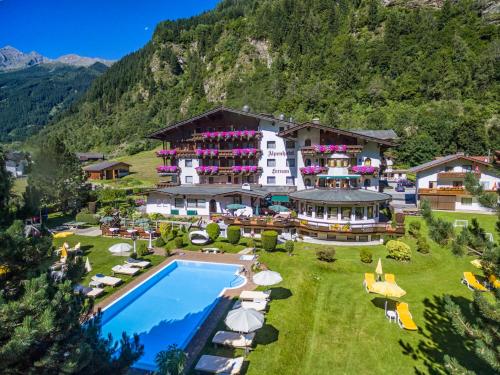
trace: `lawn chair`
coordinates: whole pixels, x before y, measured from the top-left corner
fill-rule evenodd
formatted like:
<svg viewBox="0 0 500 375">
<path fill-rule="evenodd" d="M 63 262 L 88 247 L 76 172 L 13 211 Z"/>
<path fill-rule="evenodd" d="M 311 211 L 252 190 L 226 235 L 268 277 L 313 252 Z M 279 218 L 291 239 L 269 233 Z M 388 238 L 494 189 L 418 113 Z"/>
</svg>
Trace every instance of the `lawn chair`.
<svg viewBox="0 0 500 375">
<path fill-rule="evenodd" d="M 395 283 L 396 283 L 395 279 L 395 275 L 393 274 L 386 273 L 384 276 L 386 282 Z"/>
<path fill-rule="evenodd" d="M 398 303 L 396 307 L 396 310 L 398 321 L 400 328 L 408 330 L 417 330 L 418 328 L 413 320 L 411 313 L 409 311 L 409 307 L 407 303 Z"/>
<path fill-rule="evenodd" d="M 489 283 L 490 284 L 492 288 L 496 289 L 500 288 L 500 282 L 494 274 L 491 274 L 488 279 Z"/>
<path fill-rule="evenodd" d="M 370 293 L 371 291 L 372 286 L 375 282 L 375 275 L 372 273 L 365 273 L 363 284 L 364 287 L 367 293 Z"/>
<path fill-rule="evenodd" d="M 133 268 L 125 266 L 119 265 L 115 265 L 117 266 L 112 267 L 112 270 L 113 274 L 122 274 L 130 276 L 134 276 L 136 274 L 140 271 L 140 268 Z"/>
<path fill-rule="evenodd" d="M 240 374 L 243 365 L 244 359 L 243 357 L 231 358 L 209 355 L 202 355 L 195 367 L 195 371 L 204 372 L 215 374 L 236 375 Z"/>
<path fill-rule="evenodd" d="M 471 272 L 464 272 L 463 275 L 461 282 L 465 285 L 471 290 L 473 291 L 475 290 L 484 292 L 489 290 L 486 287 L 481 284 Z"/>
<path fill-rule="evenodd" d="M 247 348 L 252 346 L 255 336 L 254 332 L 243 334 L 234 332 L 224 331 L 218 331 L 212 340 L 212 344 L 226 346 L 234 348 Z"/>
</svg>

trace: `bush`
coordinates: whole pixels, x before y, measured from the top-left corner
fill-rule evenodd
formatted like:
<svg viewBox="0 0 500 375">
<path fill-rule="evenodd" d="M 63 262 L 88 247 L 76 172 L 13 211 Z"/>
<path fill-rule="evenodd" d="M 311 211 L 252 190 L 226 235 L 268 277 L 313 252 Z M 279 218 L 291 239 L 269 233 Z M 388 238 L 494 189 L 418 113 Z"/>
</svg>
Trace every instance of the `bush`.
<svg viewBox="0 0 500 375">
<path fill-rule="evenodd" d="M 234 244 L 238 244 L 239 240 L 240 242 L 241 234 L 241 228 L 238 226 L 229 226 L 227 229 L 227 239 L 229 243 Z"/>
<path fill-rule="evenodd" d="M 148 251 L 146 243 L 142 242 L 140 242 L 137 251 L 138 255 L 142 257 L 149 254 L 149 249 Z"/>
<path fill-rule="evenodd" d="M 216 241 L 220 234 L 220 228 L 218 224 L 213 222 L 214 223 L 209 223 L 206 227 L 206 231 L 209 237 L 212 242 Z"/>
<path fill-rule="evenodd" d="M 360 260 L 364 263 L 372 263 L 373 261 L 373 255 L 371 251 L 367 249 L 361 249 L 360 254 Z"/>
<path fill-rule="evenodd" d="M 267 251 L 271 251 L 275 250 L 277 243 L 278 232 L 270 230 L 268 231 L 263 231 L 261 234 L 261 241 L 263 249 Z"/>
<path fill-rule="evenodd" d="M 165 246 L 165 242 L 162 237 L 158 237 L 154 242 L 154 246 L 157 247 L 161 247 Z"/>
<path fill-rule="evenodd" d="M 428 254 L 430 251 L 430 246 L 427 240 L 424 236 L 419 236 L 417 239 L 417 251 L 423 254 Z"/>
<path fill-rule="evenodd" d="M 178 248 L 182 248 L 184 244 L 183 238 L 181 237 L 176 237 L 174 240 L 175 247 Z"/>
<path fill-rule="evenodd" d="M 130 255 L 130 258 L 135 259 L 137 259 L 137 254 L 132 252 Z"/>
<path fill-rule="evenodd" d="M 285 243 L 285 249 L 290 256 L 291 256 L 294 250 L 294 242 L 291 240 L 287 240 Z"/>
<path fill-rule="evenodd" d="M 252 238 L 248 240 L 247 243 L 247 247 L 254 249 L 256 248 L 255 240 Z"/>
<path fill-rule="evenodd" d="M 446 245 L 448 241 L 454 234 L 453 226 L 451 222 L 438 218 L 431 220 L 429 227 L 429 237 L 436 242 L 441 245 Z"/>
<path fill-rule="evenodd" d="M 177 238 L 178 234 L 178 232 L 179 232 L 177 228 L 174 228 L 171 230 L 172 238 L 173 239 Z"/>
<path fill-rule="evenodd" d="M 424 199 L 421 201 L 420 208 L 422 216 L 427 223 L 429 223 L 431 222 L 433 218 L 432 216 L 432 212 L 429 201 Z"/>
<path fill-rule="evenodd" d="M 335 249 L 331 249 L 318 250 L 316 253 L 316 255 L 318 260 L 331 263 L 332 262 L 335 260 Z"/>
<path fill-rule="evenodd" d="M 76 221 L 80 222 L 84 222 L 91 225 L 98 225 L 99 223 L 100 218 L 99 215 L 96 215 L 84 212 L 83 213 L 83 209 L 82 212 L 78 213 L 75 218 Z"/>
<path fill-rule="evenodd" d="M 409 234 L 415 238 L 419 237 L 421 228 L 421 223 L 418 221 L 411 221 L 409 225 Z"/>
<path fill-rule="evenodd" d="M 386 246 L 389 254 L 388 256 L 391 258 L 401 261 L 409 261 L 411 258 L 411 249 L 408 245 L 401 241 L 393 240 L 392 240 L 388 242 Z"/>
</svg>

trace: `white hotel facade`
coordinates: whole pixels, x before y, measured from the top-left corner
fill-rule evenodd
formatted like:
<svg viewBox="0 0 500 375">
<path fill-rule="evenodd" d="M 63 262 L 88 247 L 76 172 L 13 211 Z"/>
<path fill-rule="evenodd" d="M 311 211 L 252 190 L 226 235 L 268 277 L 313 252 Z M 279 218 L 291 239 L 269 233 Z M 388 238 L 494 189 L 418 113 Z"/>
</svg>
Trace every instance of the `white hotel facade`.
<svg viewBox="0 0 500 375">
<path fill-rule="evenodd" d="M 283 232 L 293 232 L 302 236 L 326 240 L 372 242 L 377 241 L 384 233 L 404 234 L 403 217 L 398 217 L 396 225 L 387 223 L 379 210 L 390 202 L 390 195 L 379 192 L 379 174 L 384 169 L 383 150 L 394 146 L 396 136 L 393 131 L 349 131 L 319 124 L 314 122 L 298 124 L 268 115 L 251 113 L 247 106 L 242 110 L 219 107 L 194 117 L 171 125 L 154 133 L 149 137 L 163 141 L 163 149 L 158 152 L 159 160 L 158 172 L 160 177 L 157 189 L 148 193 L 147 212 L 168 215 L 192 215 L 209 216 L 242 226 L 245 234 L 259 235 L 260 231 L 271 228 Z M 297 218 L 283 221 L 264 219 L 260 215 L 271 202 L 281 202 L 297 212 Z M 233 218 L 226 206 L 237 203 L 247 208 L 242 210 L 248 218 Z"/>
</svg>

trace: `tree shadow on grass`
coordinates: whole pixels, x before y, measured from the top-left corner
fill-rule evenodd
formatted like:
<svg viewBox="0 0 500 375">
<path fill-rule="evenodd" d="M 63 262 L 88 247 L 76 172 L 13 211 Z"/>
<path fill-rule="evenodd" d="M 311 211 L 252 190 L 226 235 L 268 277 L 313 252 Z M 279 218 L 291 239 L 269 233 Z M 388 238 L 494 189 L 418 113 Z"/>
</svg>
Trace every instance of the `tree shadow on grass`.
<svg viewBox="0 0 500 375">
<path fill-rule="evenodd" d="M 424 314 L 425 322 L 415 322 L 425 329 L 419 329 L 418 334 L 422 337 L 416 346 L 399 339 L 399 343 L 403 350 L 403 354 L 410 356 L 415 360 L 422 360 L 427 369 L 424 373 L 435 374 L 441 374 L 445 371 L 444 366 L 444 359 L 445 355 L 455 358 L 460 365 L 479 374 L 485 374 L 491 372 L 491 368 L 486 365 L 484 361 L 477 356 L 474 351 L 473 343 L 456 333 L 449 319 L 445 316 L 444 299 L 441 297 L 434 296 L 432 300 L 428 299 L 424 300 L 425 309 Z M 453 296 L 452 299 L 462 310 L 465 314 L 470 301 L 462 297 Z M 415 367 L 415 372 L 419 374 L 423 372 Z"/>
<path fill-rule="evenodd" d="M 93 245 L 85 245 L 81 246 L 82 255 L 86 256 L 94 247 Z"/>
<path fill-rule="evenodd" d="M 271 292 L 271 299 L 274 300 L 280 300 L 287 299 L 293 295 L 290 289 L 285 288 L 281 287 L 273 287 L 275 288 L 270 288 Z"/>
<path fill-rule="evenodd" d="M 267 345 L 277 341 L 279 336 L 279 330 L 277 329 L 272 325 L 268 324 L 264 324 L 261 329 L 257 330 L 255 339 L 257 345 Z"/>
</svg>

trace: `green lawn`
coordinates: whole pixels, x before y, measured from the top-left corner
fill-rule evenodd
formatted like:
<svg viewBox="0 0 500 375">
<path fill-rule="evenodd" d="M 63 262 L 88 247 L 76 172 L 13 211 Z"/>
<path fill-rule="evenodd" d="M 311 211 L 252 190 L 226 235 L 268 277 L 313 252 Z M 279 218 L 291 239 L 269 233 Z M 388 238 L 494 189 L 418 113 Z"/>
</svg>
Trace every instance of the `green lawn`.
<svg viewBox="0 0 500 375">
<path fill-rule="evenodd" d="M 54 239 L 53 243 L 58 249 L 65 241 L 72 247 L 80 241 L 81 247 L 84 252 L 84 258 L 88 256 L 92 267 L 92 272 L 86 274 L 80 284 L 87 286 L 93 275 L 100 273 L 111 276 L 112 274 L 111 268 L 118 264 L 123 264 L 127 257 L 112 255 L 107 249 L 114 244 L 123 242 L 132 244 L 132 241 L 124 239 L 119 239 L 100 237 L 91 237 L 74 235 L 63 239 Z M 124 281 L 118 288 L 105 287 L 107 293 L 100 298 L 106 297 L 123 286 L 137 276 L 116 275 Z M 162 262 L 166 258 L 156 255 L 148 255 L 143 258 L 151 261 L 153 266 Z"/>
<path fill-rule="evenodd" d="M 449 294 L 461 305 L 469 303 L 472 293 L 460 283 L 461 273 L 465 271 L 479 272 L 470 263 L 471 257 L 455 258 L 450 251 L 432 243 L 431 255 L 423 255 L 414 251 L 411 263 L 402 263 L 386 258 L 385 246 L 370 247 L 374 254 L 374 262 L 368 265 L 360 262 L 359 255 L 360 247 L 336 247 L 336 261 L 330 264 L 319 262 L 315 256 L 316 245 L 300 243 L 293 257 L 281 251 L 270 253 L 260 252 L 260 261 L 282 274 L 284 280 L 273 292 L 274 298 L 266 318 L 266 326 L 257 332 L 257 346 L 247 357 L 248 363 L 247 374 L 386 374 L 443 373 L 443 356 L 447 354 L 457 357 L 461 364 L 480 373 L 488 372 L 462 339 L 453 332 L 449 324 L 443 317 L 443 295 Z M 374 272 L 378 257 L 382 258 L 384 271 L 396 274 L 396 282 L 408 293 L 400 300 L 408 302 L 415 321 L 420 328 L 418 332 L 408 332 L 389 322 L 384 316 L 384 300 L 376 295 L 366 293 L 362 286 L 364 272 Z M 241 351 L 214 349 L 209 342 L 203 352 L 228 356 L 241 355 Z M 497 219 L 493 216 L 476 215 L 487 229 Z M 449 220 L 461 219 L 469 215 L 451 214 Z M 408 222 L 422 219 L 411 217 Z M 414 247 L 413 240 L 406 240 Z M 222 321 L 219 328 L 224 329 Z"/>
</svg>

